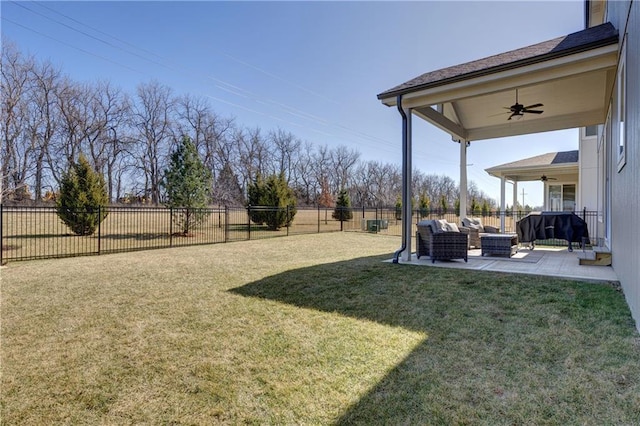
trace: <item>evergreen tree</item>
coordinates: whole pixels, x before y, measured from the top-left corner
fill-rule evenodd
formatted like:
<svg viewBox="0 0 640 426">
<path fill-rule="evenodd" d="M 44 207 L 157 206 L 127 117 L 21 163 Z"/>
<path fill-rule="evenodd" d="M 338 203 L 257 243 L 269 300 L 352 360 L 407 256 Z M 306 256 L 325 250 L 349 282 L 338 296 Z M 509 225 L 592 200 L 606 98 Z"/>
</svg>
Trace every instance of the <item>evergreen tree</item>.
<svg viewBox="0 0 640 426">
<path fill-rule="evenodd" d="M 399 195 L 396 199 L 395 208 L 395 214 L 396 220 L 402 220 L 402 199 Z"/>
<path fill-rule="evenodd" d="M 456 199 L 454 203 L 454 212 L 456 216 L 460 216 L 460 200 L 458 199 Z"/>
<path fill-rule="evenodd" d="M 441 214 L 443 215 L 447 213 L 448 207 L 448 203 L 446 198 L 445 195 L 441 195 L 440 200 L 440 206 Z"/>
<path fill-rule="evenodd" d="M 69 169 L 62 177 L 58 196 L 56 201 L 57 205 L 57 213 L 60 219 L 77 235 L 92 235 L 107 215 L 108 197 L 103 176 L 95 171 L 82 153 L 76 162 L 71 164 Z"/>
<path fill-rule="evenodd" d="M 248 196 L 249 212 L 251 220 L 257 224 L 266 224 L 270 230 L 279 230 L 281 227 L 290 225 L 297 211 L 296 206 L 296 198 L 294 192 L 287 183 L 283 174 L 277 175 L 270 175 L 265 181 L 259 173 L 254 182 L 248 186 Z"/>
<path fill-rule="evenodd" d="M 428 216 L 429 212 L 430 200 L 426 194 L 422 193 L 419 197 L 419 214 L 421 218 Z"/>
<path fill-rule="evenodd" d="M 479 216 L 481 213 L 481 208 L 480 204 L 476 201 L 475 197 L 473 197 L 471 203 L 471 208 L 472 216 Z"/>
<path fill-rule="evenodd" d="M 211 175 L 202 162 L 195 146 L 188 136 L 184 136 L 176 149 L 171 155 L 169 167 L 164 173 L 162 184 L 166 191 L 167 205 L 173 209 L 173 220 L 180 230 L 185 236 L 209 216 L 206 210 L 209 200 L 209 194 L 212 183 Z"/>
<path fill-rule="evenodd" d="M 353 219 L 353 213 L 351 209 L 351 203 L 349 195 L 346 189 L 342 189 L 339 193 L 338 198 L 336 202 L 336 207 L 332 215 L 334 219 L 342 221 L 347 221 Z"/>
<path fill-rule="evenodd" d="M 485 199 L 482 204 L 481 213 L 483 217 L 487 217 L 490 216 L 490 206 L 487 200 Z"/>
</svg>

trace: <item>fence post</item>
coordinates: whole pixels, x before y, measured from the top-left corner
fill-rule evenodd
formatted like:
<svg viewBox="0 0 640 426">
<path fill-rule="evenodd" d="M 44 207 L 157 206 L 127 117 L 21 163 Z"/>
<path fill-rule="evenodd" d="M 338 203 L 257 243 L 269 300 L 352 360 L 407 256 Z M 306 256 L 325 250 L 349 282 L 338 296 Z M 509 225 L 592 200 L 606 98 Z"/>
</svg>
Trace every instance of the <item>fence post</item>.
<svg viewBox="0 0 640 426">
<path fill-rule="evenodd" d="M 101 216 L 101 206 L 98 206 L 97 211 L 98 217 L 97 215 L 98 223 L 98 243 L 97 254 L 100 255 L 101 253 L 101 221 L 102 223 Z"/>
<path fill-rule="evenodd" d="M 321 224 L 320 207 L 318 204 L 317 210 L 318 216 L 317 214 L 318 224 L 318 233 L 320 233 L 321 229 Z"/>
<path fill-rule="evenodd" d="M 224 241 L 225 243 L 228 242 L 229 224 L 229 216 L 228 207 L 229 206 L 225 205 L 225 213 L 224 217 L 225 217 L 224 236 Z"/>
<path fill-rule="evenodd" d="M 289 236 L 289 205 L 287 205 L 286 208 L 286 231 L 287 229 L 286 235 Z"/>
<path fill-rule="evenodd" d="M 247 208 L 247 230 L 248 240 L 251 240 L 251 221 L 250 214 L 251 208 L 250 204 Z"/>
<path fill-rule="evenodd" d="M 2 252 L 3 252 L 2 248 L 4 236 L 3 233 L 3 205 L 4 204 L 0 203 L 0 266 L 3 265 L 3 256 Z"/>
<path fill-rule="evenodd" d="M 169 243 L 169 247 L 172 247 L 173 233 L 173 208 L 171 205 L 170 209 L 169 226 L 169 238 L 170 236 Z"/>
</svg>

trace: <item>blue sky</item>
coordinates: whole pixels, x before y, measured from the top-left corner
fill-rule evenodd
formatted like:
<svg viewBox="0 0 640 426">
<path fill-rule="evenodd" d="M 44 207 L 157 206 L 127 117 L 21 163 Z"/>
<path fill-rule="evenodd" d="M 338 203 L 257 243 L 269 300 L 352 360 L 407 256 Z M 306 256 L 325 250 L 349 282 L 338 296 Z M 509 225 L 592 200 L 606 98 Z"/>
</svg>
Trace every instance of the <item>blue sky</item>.
<svg viewBox="0 0 640 426">
<path fill-rule="evenodd" d="M 315 145 L 344 145 L 358 149 L 363 159 L 401 164 L 401 121 L 397 110 L 383 106 L 375 95 L 423 73 L 533 44 L 584 29 L 584 3 L 578 0 L 545 2 L 508 1 L 388 2 L 62 2 L 1 1 L 2 36 L 12 39 L 22 51 L 51 61 L 77 81 L 109 80 L 132 94 L 139 83 L 156 80 L 173 88 L 176 94 L 190 93 L 208 98 L 218 114 L 235 117 L 240 125 L 270 130 L 280 127 Z M 499 199 L 499 180 L 486 175 L 484 168 L 548 152 L 578 149 L 576 129 L 473 143 L 468 153 L 469 178 L 494 199 Z M 447 134 L 414 119 L 414 166 L 426 173 L 446 174 L 458 181 L 458 147 Z M 524 184 L 525 204 L 542 205 L 542 184 Z"/>
</svg>

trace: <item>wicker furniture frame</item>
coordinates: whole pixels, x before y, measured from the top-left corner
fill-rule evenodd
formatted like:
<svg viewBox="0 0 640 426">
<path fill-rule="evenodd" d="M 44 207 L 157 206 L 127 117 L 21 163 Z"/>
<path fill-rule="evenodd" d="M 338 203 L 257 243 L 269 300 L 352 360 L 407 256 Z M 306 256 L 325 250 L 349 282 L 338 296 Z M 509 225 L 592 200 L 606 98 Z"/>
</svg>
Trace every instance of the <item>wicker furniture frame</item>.
<svg viewBox="0 0 640 426">
<path fill-rule="evenodd" d="M 442 260 L 463 259 L 466 263 L 468 260 L 468 229 L 463 229 L 459 232 L 450 231 L 444 232 L 433 233 L 429 225 L 419 223 L 416 235 L 416 244 L 417 248 L 416 252 L 418 259 L 422 256 L 430 256 L 433 264 L 437 260 Z"/>
<path fill-rule="evenodd" d="M 471 247 L 480 248 L 481 246 L 480 233 L 491 233 L 496 234 L 500 233 L 500 229 L 489 225 L 481 225 L 481 228 L 471 226 L 470 218 L 466 217 L 462 220 L 462 227 L 469 229 L 469 246 Z"/>
<path fill-rule="evenodd" d="M 518 246 L 518 238 L 517 234 L 504 234 L 480 233 L 481 245 L 481 255 L 501 255 L 510 257 L 517 252 Z"/>
</svg>

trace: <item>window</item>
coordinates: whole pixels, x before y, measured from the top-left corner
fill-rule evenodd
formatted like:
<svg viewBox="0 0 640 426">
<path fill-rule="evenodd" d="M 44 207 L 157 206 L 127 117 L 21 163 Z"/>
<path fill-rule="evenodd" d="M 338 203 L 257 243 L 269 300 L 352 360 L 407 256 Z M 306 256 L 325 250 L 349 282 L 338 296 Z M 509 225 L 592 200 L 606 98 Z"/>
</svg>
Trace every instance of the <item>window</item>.
<svg viewBox="0 0 640 426">
<path fill-rule="evenodd" d="M 621 50 L 616 84 L 617 88 L 616 110 L 617 136 L 618 173 L 620 172 L 626 163 L 626 128 L 625 124 L 626 120 L 626 44 L 623 39 L 623 46 Z"/>
<path fill-rule="evenodd" d="M 551 184 L 548 191 L 549 197 L 549 210 L 554 211 L 568 211 L 572 212 L 575 211 L 576 201 L 576 184 Z"/>
<path fill-rule="evenodd" d="M 593 126 L 588 126 L 584 128 L 584 137 L 596 137 L 597 135 L 598 126 L 596 125 L 591 125 Z"/>
</svg>

